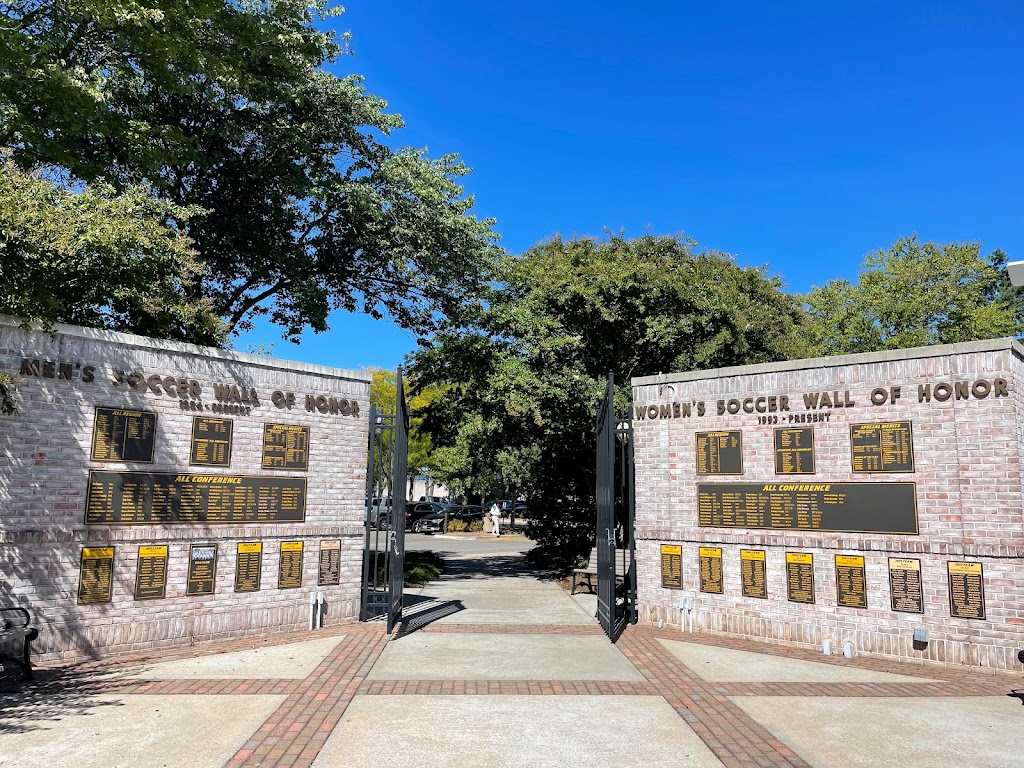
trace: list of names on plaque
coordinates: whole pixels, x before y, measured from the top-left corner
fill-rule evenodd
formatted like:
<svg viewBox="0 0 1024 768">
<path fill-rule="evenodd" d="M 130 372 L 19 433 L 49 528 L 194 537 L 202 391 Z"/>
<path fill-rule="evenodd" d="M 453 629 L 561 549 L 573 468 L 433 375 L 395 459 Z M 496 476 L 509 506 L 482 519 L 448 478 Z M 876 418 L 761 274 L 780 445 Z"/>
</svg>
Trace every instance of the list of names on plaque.
<svg viewBox="0 0 1024 768">
<path fill-rule="evenodd" d="M 283 589 L 302 587 L 303 541 L 283 541 L 280 546 L 280 554 L 278 588 Z"/>
<path fill-rule="evenodd" d="M 194 416 L 193 420 L 190 464 L 204 466 L 229 467 L 231 463 L 233 428 L 233 421 L 229 419 L 204 416 Z"/>
<path fill-rule="evenodd" d="M 741 561 L 741 583 L 743 596 L 763 599 L 767 599 L 766 560 L 766 552 L 762 550 L 753 550 L 741 549 L 740 555 Z"/>
<path fill-rule="evenodd" d="M 216 574 L 217 544 L 191 544 L 190 549 L 186 593 L 188 595 L 209 595 L 214 593 Z"/>
<path fill-rule="evenodd" d="M 813 568 L 813 555 L 809 553 L 802 553 L 786 552 L 787 580 L 788 601 L 811 604 L 815 602 Z"/>
<path fill-rule="evenodd" d="M 727 431 L 696 432 L 696 470 L 698 474 L 716 474 L 737 475 L 743 473 L 742 445 L 742 431 Z"/>
<path fill-rule="evenodd" d="M 775 474 L 792 475 L 790 474 L 814 474 L 815 470 L 814 443 L 814 427 L 783 427 L 774 429 Z"/>
<path fill-rule="evenodd" d="M 340 584 L 340 540 L 324 540 L 320 542 L 318 569 L 318 585 L 322 586 Z"/>
<path fill-rule="evenodd" d="M 305 521 L 306 478 L 220 475 L 197 475 L 169 473 L 116 472 L 93 469 L 89 476 L 85 523 L 89 525 L 112 524 L 163 524 L 259 522 L 276 523 Z"/>
<path fill-rule="evenodd" d="M 699 554 L 700 592 L 719 594 L 724 593 L 722 562 L 722 548 L 700 547 Z"/>
<path fill-rule="evenodd" d="M 977 619 L 985 620 L 986 614 L 982 564 L 974 562 L 952 562 L 947 562 L 948 572 L 950 609 L 951 616 L 956 618 Z"/>
<path fill-rule="evenodd" d="M 850 430 L 852 470 L 857 473 L 884 472 L 914 472 L 914 464 L 912 426 L 910 421 L 899 421 L 869 424 L 851 424 Z"/>
<path fill-rule="evenodd" d="M 890 589 L 892 610 L 897 612 L 918 613 L 924 613 L 923 598 L 923 589 L 921 575 L 921 563 L 920 559 L 896 558 L 888 558 Z"/>
<path fill-rule="evenodd" d="M 80 568 L 80 577 L 78 599 L 80 604 L 104 603 L 112 601 L 114 547 L 87 547 L 82 549 Z"/>
<path fill-rule="evenodd" d="M 165 597 L 167 582 L 168 556 L 168 545 L 143 545 L 139 547 L 135 592 L 135 600 L 161 599 Z"/>
<path fill-rule="evenodd" d="M 805 483 L 758 483 L 698 484 L 698 524 L 703 527 L 744 528 L 918 534 L 916 487 L 913 482 L 873 483 Z"/>
<path fill-rule="evenodd" d="M 117 461 L 141 463 L 152 463 L 154 458 L 157 418 L 157 414 L 144 411 L 97 407 L 95 412 L 91 451 L 91 460 L 96 461 Z"/>
<path fill-rule="evenodd" d="M 661 583 L 663 588 L 670 589 L 682 589 L 682 549 L 680 545 L 661 545 L 660 549 L 661 555 Z"/>
<path fill-rule="evenodd" d="M 864 556 L 836 555 L 835 560 L 837 587 L 837 606 L 865 609 L 868 607 L 866 581 L 865 560 Z"/>
<path fill-rule="evenodd" d="M 262 542 L 240 542 L 237 546 L 236 573 L 235 578 L 235 592 L 259 591 L 260 587 L 262 556 Z"/>
<path fill-rule="evenodd" d="M 309 427 L 296 425 L 278 424 L 265 424 L 262 455 L 262 468 L 267 469 L 302 470 L 308 469 L 309 439 Z"/>
</svg>

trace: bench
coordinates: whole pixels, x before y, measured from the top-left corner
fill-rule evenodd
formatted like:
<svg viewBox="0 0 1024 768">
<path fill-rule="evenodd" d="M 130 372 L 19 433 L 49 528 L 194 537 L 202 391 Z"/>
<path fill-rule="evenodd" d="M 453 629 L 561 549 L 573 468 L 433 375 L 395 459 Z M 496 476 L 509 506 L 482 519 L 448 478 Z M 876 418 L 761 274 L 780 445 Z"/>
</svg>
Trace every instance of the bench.
<svg viewBox="0 0 1024 768">
<path fill-rule="evenodd" d="M 593 578 L 597 576 L 597 565 L 598 557 L 596 547 L 591 550 L 586 567 L 574 569 L 572 575 L 571 594 L 575 595 L 579 587 L 583 585 L 582 577 L 586 577 L 585 584 L 591 594 L 595 593 Z M 629 550 L 615 549 L 615 576 L 617 584 L 623 582 L 632 565 L 631 554 Z"/>
<path fill-rule="evenodd" d="M 30 658 L 30 645 L 38 636 L 38 629 L 29 626 L 31 618 L 27 609 L 14 606 L 0 606 L 0 616 L 3 620 L 0 630 L 0 648 L 12 642 L 17 642 L 20 638 L 22 645 L 21 658 L 4 653 L 0 649 L 0 663 L 9 660 L 21 668 L 24 679 L 29 680 L 33 677 Z M 11 614 L 15 614 L 15 618 L 7 618 Z M 20 619 L 16 614 L 21 614 Z"/>
</svg>

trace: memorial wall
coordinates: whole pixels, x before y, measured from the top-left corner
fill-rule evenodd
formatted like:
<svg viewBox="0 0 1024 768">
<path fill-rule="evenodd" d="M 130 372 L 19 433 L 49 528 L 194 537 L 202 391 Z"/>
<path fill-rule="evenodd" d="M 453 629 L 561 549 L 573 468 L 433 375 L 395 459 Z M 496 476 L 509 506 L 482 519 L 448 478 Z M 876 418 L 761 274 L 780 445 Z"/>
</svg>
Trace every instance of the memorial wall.
<svg viewBox="0 0 1024 768">
<path fill-rule="evenodd" d="M 13 319 L 0 316 L 0 371 L 12 377 L 18 414 L 0 417 L 0 603 L 28 607 L 41 634 L 33 649 L 44 660 L 100 651 L 107 653 L 309 627 L 311 593 L 325 593 L 324 625 L 358 619 L 365 510 L 369 374 L 69 326 L 58 326 L 56 334 L 23 331 Z"/>
<path fill-rule="evenodd" d="M 693 598 L 695 630 L 821 647 L 825 639 L 839 652 L 848 641 L 857 653 L 1021 671 L 1017 653 L 1024 648 L 1024 513 L 1022 509 L 1022 463 L 1024 459 L 1024 348 L 1011 338 L 980 342 L 638 378 L 633 380 L 636 481 L 636 554 L 640 621 L 680 626 L 685 598 Z"/>
</svg>

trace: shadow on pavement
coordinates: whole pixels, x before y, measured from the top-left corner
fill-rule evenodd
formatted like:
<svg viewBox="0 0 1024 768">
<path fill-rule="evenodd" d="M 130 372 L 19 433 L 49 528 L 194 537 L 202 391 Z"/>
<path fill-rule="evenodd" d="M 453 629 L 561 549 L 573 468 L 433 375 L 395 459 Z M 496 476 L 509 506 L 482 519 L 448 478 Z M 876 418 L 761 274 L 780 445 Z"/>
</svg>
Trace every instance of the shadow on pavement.
<svg viewBox="0 0 1024 768">
<path fill-rule="evenodd" d="M 50 728 L 48 724 L 73 715 L 79 716 L 97 714 L 100 709 L 113 706 L 123 706 L 120 701 L 96 700 L 96 696 L 106 693 L 117 692 L 123 685 L 118 681 L 99 678 L 95 672 L 76 671 L 73 666 L 56 669 L 35 669 L 35 680 L 25 681 L 7 672 L 0 676 L 0 735 L 22 733 Z"/>
</svg>

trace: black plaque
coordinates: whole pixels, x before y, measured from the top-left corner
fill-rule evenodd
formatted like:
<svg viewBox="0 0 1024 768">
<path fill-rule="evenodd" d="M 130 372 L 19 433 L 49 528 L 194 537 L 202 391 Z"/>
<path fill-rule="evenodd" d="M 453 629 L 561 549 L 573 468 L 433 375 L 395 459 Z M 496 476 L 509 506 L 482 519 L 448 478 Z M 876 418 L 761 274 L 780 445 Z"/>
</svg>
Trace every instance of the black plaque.
<svg viewBox="0 0 1024 768">
<path fill-rule="evenodd" d="M 984 620 L 986 616 L 982 564 L 974 562 L 956 562 L 952 561 L 947 563 L 948 573 L 950 612 L 952 617 Z"/>
<path fill-rule="evenodd" d="M 318 576 L 318 585 L 322 586 L 340 584 L 340 540 L 324 540 L 320 542 Z"/>
<path fill-rule="evenodd" d="M 240 542 L 237 546 L 235 588 L 235 592 L 242 592 L 259 591 L 261 579 L 262 551 L 262 542 Z"/>
<path fill-rule="evenodd" d="M 224 467 L 229 467 L 231 463 L 233 428 L 233 420 L 229 419 L 204 416 L 194 416 L 193 420 L 190 465 Z"/>
<path fill-rule="evenodd" d="M 813 557 L 812 553 L 801 553 L 787 552 L 786 556 L 788 600 L 794 602 L 811 604 L 815 602 L 814 590 Z"/>
<path fill-rule="evenodd" d="M 864 609 L 868 608 L 867 601 L 865 558 L 861 556 L 847 555 L 835 555 L 835 561 L 837 588 L 837 606 Z"/>
<path fill-rule="evenodd" d="M 889 558 L 888 563 L 889 570 L 890 592 L 892 610 L 897 612 L 918 613 L 924 613 L 923 598 L 923 588 L 921 574 L 921 563 L 920 559 L 894 558 Z"/>
<path fill-rule="evenodd" d="M 703 527 L 711 527 L 883 533 L 916 535 L 918 531 L 915 483 L 909 482 L 879 483 L 814 483 L 756 483 L 698 484 L 698 524 Z"/>
<path fill-rule="evenodd" d="M 664 589 L 682 589 L 682 559 L 681 555 L 682 549 L 680 545 L 661 545 L 660 549 L 661 555 L 661 584 Z"/>
<path fill-rule="evenodd" d="M 910 420 L 868 424 L 852 424 L 850 428 L 852 470 L 856 473 L 882 472 L 907 473 L 914 472 L 914 461 L 912 427 Z"/>
<path fill-rule="evenodd" d="M 722 561 L 722 548 L 700 547 L 699 552 L 700 591 L 705 593 L 720 594 L 724 593 Z"/>
<path fill-rule="evenodd" d="M 163 545 L 139 545 L 135 591 L 135 600 L 141 600 L 164 599 L 166 592 L 168 560 L 168 545 Z"/>
<path fill-rule="evenodd" d="M 121 472 L 94 470 L 90 472 L 85 522 L 89 525 L 117 524 L 122 525 L 261 522 L 268 523 L 304 522 L 306 486 L 305 478 L 225 475 L 200 475 L 164 473 Z"/>
<path fill-rule="evenodd" d="M 795 474 L 813 474 L 815 470 L 814 447 L 814 427 L 781 427 L 774 430 L 774 436 L 775 470 L 776 474 L 790 475 Z"/>
<path fill-rule="evenodd" d="M 746 597 L 750 597 L 762 599 L 767 599 L 766 560 L 766 552 L 762 550 L 753 550 L 741 549 L 741 578 L 742 594 Z"/>
<path fill-rule="evenodd" d="M 713 474 L 738 475 L 743 473 L 742 442 L 742 431 L 727 431 L 696 432 L 696 470 L 698 474 Z"/>
<path fill-rule="evenodd" d="M 215 589 L 217 554 L 217 544 L 191 544 L 190 551 L 187 578 L 186 594 L 198 596 L 213 594 Z"/>
<path fill-rule="evenodd" d="M 301 588 L 302 580 L 303 552 L 303 541 L 283 541 L 280 546 L 280 552 L 278 589 Z"/>
<path fill-rule="evenodd" d="M 262 457 L 262 468 L 267 469 L 304 470 L 308 469 L 309 437 L 309 427 L 296 425 L 278 424 L 265 424 Z"/>
<path fill-rule="evenodd" d="M 104 603 L 112 601 L 112 596 L 114 553 L 114 547 L 87 547 L 82 549 L 80 567 L 80 577 L 78 599 L 80 604 Z"/>
<path fill-rule="evenodd" d="M 155 413 L 136 410 L 97 407 L 95 411 L 91 450 L 91 460 L 96 461 L 115 461 L 139 463 L 153 463 L 154 457 L 157 417 Z"/>
</svg>

